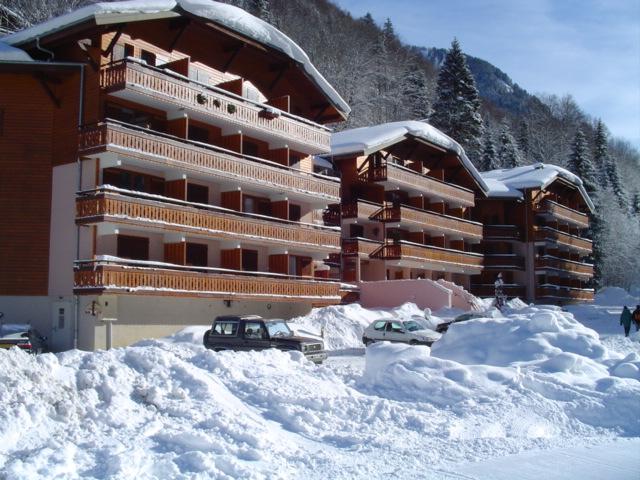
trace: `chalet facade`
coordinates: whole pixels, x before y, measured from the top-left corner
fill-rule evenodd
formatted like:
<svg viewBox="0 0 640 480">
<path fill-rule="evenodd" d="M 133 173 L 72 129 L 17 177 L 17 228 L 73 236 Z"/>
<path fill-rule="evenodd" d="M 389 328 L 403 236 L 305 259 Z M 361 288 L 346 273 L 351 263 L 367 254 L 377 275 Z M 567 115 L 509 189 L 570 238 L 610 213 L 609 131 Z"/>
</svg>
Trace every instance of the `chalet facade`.
<svg viewBox="0 0 640 480">
<path fill-rule="evenodd" d="M 408 279 L 444 279 L 469 288 L 471 276 L 479 275 L 483 267 L 483 256 L 478 250 L 482 235 L 482 224 L 473 220 L 472 211 L 476 202 L 476 193 L 488 190 L 483 180 L 456 142 L 424 122 L 408 121 L 361 128 L 337 133 L 332 136 L 332 160 L 341 174 L 341 204 L 331 205 L 325 220 L 342 226 L 342 272 L 344 281 L 361 282 Z"/>
<path fill-rule="evenodd" d="M 592 241 L 584 237 L 589 225 L 588 213 L 593 212 L 594 207 L 579 178 L 564 169 L 553 165 L 535 164 L 507 170 L 498 170 L 481 173 L 489 188 L 488 197 L 478 199 L 475 218 L 483 224 L 483 238 L 481 245 L 484 256 L 484 271 L 472 279 L 471 292 L 480 296 L 492 296 L 494 291 L 494 282 L 498 272 L 502 273 L 505 284 L 505 293 L 511 297 L 517 296 L 526 300 L 547 303 L 561 303 L 593 300 L 594 291 L 591 285 L 593 274 L 593 264 L 589 261 L 592 254 Z"/>
<path fill-rule="evenodd" d="M 301 49 L 276 29 L 235 7 L 214 2 L 166 2 L 166 9 L 156 2 L 146 9 L 138 1 L 93 5 L 7 37 L 4 51 L 27 52 L 31 57 L 0 55 L 0 154 L 3 170 L 0 207 L 11 232 L 0 239 L 0 300 L 6 321 L 28 321 L 49 335 L 53 349 L 78 348 L 91 349 L 128 344 L 140 338 L 170 334 L 185 325 L 206 324 L 217 315 L 248 313 L 287 318 L 307 312 L 312 306 L 338 303 L 341 299 L 340 283 L 329 279 L 329 257 L 341 253 L 340 229 L 322 224 L 322 210 L 339 200 L 339 181 L 313 172 L 312 155 L 330 153 L 330 132 L 325 125 L 345 120 L 350 108 L 315 69 Z"/>
</svg>

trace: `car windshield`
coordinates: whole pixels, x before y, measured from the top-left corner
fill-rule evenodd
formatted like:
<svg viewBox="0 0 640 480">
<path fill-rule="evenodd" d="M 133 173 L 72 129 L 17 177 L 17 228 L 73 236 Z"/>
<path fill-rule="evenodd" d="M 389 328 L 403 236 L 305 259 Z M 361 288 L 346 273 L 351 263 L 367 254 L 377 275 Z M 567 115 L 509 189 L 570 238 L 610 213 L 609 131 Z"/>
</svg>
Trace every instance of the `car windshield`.
<svg viewBox="0 0 640 480">
<path fill-rule="evenodd" d="M 265 323 L 270 337 L 287 337 L 292 336 L 292 333 L 286 322 L 282 321 L 270 321 Z"/>
<path fill-rule="evenodd" d="M 31 327 L 27 324 L 2 324 L 0 327 L 0 337 L 11 335 L 18 333 L 28 332 Z"/>
<path fill-rule="evenodd" d="M 425 328 L 415 321 L 405 321 L 404 324 L 405 329 L 410 332 L 421 330 Z"/>
</svg>

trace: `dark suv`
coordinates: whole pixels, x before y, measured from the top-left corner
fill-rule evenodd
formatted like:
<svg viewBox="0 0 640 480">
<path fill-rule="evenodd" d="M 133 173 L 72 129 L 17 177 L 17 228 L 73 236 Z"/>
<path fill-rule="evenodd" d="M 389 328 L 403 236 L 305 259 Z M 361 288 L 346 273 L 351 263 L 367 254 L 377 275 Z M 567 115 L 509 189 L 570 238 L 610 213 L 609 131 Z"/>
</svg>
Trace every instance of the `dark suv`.
<svg viewBox="0 0 640 480">
<path fill-rule="evenodd" d="M 205 347 L 216 351 L 225 350 L 261 350 L 271 348 L 275 348 L 285 351 L 300 351 L 311 361 L 320 364 L 327 358 L 323 342 L 317 339 L 295 336 L 284 320 L 276 319 L 268 320 L 258 316 L 219 316 L 214 321 L 211 329 L 206 331 L 203 337 L 203 343 Z"/>
</svg>

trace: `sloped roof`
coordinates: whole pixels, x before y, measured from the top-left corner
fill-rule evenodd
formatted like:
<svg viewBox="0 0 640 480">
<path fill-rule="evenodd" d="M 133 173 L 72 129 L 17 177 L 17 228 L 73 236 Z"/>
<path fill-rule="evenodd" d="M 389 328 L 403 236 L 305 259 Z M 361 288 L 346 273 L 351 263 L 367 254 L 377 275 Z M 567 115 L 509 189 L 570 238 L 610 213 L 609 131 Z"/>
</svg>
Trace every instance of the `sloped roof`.
<svg viewBox="0 0 640 480">
<path fill-rule="evenodd" d="M 421 139 L 458 155 L 465 167 L 483 191 L 487 192 L 489 189 L 483 178 L 468 158 L 463 148 L 453 139 L 424 121 L 398 121 L 367 127 L 362 127 L 333 133 L 331 143 L 331 155 L 336 156 L 351 154 L 362 154 L 367 155 L 400 142 L 407 138 L 413 137 Z"/>
<path fill-rule="evenodd" d="M 19 45 L 87 21 L 94 20 L 97 25 L 104 25 L 180 16 L 182 11 L 200 18 L 219 24 L 252 40 L 284 53 L 301 66 L 305 73 L 318 87 L 334 106 L 346 118 L 350 111 L 350 107 L 313 65 L 305 52 L 291 39 L 273 26 L 237 7 L 210 0 L 131 0 L 108 3 L 98 3 L 87 6 L 13 34 L 3 37 L 2 41 L 12 45 Z"/>
<path fill-rule="evenodd" d="M 595 207 L 585 189 L 582 181 L 579 177 L 567 170 L 559 166 L 540 163 L 508 169 L 499 169 L 481 173 L 481 175 L 489 186 L 488 197 L 501 197 L 522 198 L 521 190 L 532 188 L 545 188 L 557 179 L 563 179 L 576 187 L 583 197 L 590 210 L 593 212 Z"/>
</svg>

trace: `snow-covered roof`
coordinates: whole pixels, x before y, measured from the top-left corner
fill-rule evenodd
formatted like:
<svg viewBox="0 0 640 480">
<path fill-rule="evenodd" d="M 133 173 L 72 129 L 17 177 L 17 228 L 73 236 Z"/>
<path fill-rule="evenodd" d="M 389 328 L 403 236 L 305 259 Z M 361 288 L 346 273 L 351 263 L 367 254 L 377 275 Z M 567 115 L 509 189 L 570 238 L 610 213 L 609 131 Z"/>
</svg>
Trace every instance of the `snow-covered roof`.
<svg viewBox="0 0 640 480">
<path fill-rule="evenodd" d="M 523 166 L 510 169 L 499 169 L 481 173 L 481 175 L 489 187 L 488 197 L 501 197 L 522 198 L 521 190 L 532 188 L 545 188 L 555 180 L 560 178 L 574 185 L 580 192 L 592 212 L 595 208 L 583 185 L 582 181 L 579 177 L 567 170 L 559 166 L 541 163 Z"/>
<path fill-rule="evenodd" d="M 3 42 L 0 42 L 0 62 L 32 62 L 33 60 L 29 54 L 18 48 L 9 45 Z"/>
<path fill-rule="evenodd" d="M 331 140 L 331 155 L 336 156 L 359 153 L 367 155 L 395 144 L 409 137 L 415 137 L 433 144 L 444 149 L 455 152 L 459 157 L 466 168 L 483 191 L 488 191 L 488 187 L 482 177 L 467 156 L 463 148 L 453 139 L 426 122 L 409 120 L 393 122 L 367 127 L 362 127 L 334 133 Z"/>
<path fill-rule="evenodd" d="M 137 21 L 178 16 L 183 12 L 217 23 L 255 41 L 280 51 L 301 65 L 305 72 L 330 100 L 333 105 L 346 117 L 350 111 L 350 107 L 313 65 L 305 52 L 291 39 L 273 26 L 237 7 L 209 0 L 131 0 L 108 3 L 95 3 L 13 34 L 3 37 L 3 41 L 12 45 L 18 45 L 92 19 L 99 25 Z"/>
</svg>

